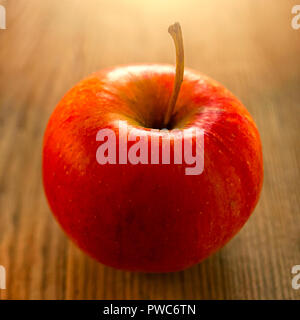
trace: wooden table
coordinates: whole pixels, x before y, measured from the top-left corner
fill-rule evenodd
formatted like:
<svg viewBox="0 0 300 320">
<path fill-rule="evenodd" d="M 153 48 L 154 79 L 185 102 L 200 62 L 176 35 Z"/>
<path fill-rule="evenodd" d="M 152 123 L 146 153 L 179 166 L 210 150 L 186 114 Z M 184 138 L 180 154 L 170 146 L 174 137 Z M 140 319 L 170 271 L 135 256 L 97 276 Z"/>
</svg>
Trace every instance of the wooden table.
<svg viewBox="0 0 300 320">
<path fill-rule="evenodd" d="M 300 263 L 300 214 L 299 210 L 300 166 L 299 130 L 300 124 L 300 31 L 291 28 L 291 9 L 298 1 L 279 0 L 208 1 L 192 0 L 179 1 L 139 0 L 81 1 L 75 0 L 1 0 L 7 11 L 7 29 L 0 32 L 0 265 L 5 266 L 7 273 L 7 290 L 1 290 L 1 297 L 9 299 L 265 299 L 300 299 L 300 290 L 294 290 L 291 285 L 291 267 Z M 182 272 L 166 274 L 143 274 L 117 271 L 97 263 L 83 253 L 68 240 L 52 216 L 44 196 L 41 178 L 41 144 L 46 123 L 56 104 L 67 90 L 83 77 L 95 70 L 114 65 L 143 62 L 157 62 L 174 63 L 175 55 L 172 41 L 166 27 L 175 21 L 180 21 L 183 28 L 187 66 L 208 74 L 224 84 L 243 101 L 257 123 L 263 143 L 265 173 L 264 186 L 260 201 L 253 215 L 238 235 L 223 249 L 202 263 Z"/>
</svg>

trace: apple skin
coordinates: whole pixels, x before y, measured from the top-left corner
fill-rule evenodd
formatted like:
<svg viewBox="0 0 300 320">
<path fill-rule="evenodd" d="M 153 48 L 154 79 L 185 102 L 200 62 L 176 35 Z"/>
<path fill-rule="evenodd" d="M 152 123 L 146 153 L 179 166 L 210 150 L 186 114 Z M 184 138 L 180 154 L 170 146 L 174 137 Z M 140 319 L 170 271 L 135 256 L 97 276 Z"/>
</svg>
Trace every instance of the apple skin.
<svg viewBox="0 0 300 320">
<path fill-rule="evenodd" d="M 124 270 L 148 272 L 168 272 L 182 270 L 199 262 L 226 244 L 243 226 L 256 206 L 262 186 L 263 176 L 262 146 L 257 128 L 249 113 L 239 100 L 220 84 L 202 74 L 186 69 L 173 120 L 173 127 L 197 127 L 205 130 L 204 170 L 202 174 L 191 176 L 184 174 L 186 165 L 116 164 L 99 165 L 96 160 L 96 151 L 100 144 L 95 138 L 99 128 L 111 128 L 118 133 L 115 120 L 126 119 L 132 126 L 141 127 L 151 136 L 149 127 L 160 128 L 173 87 L 175 67 L 167 65 L 133 65 L 112 68 L 95 73 L 80 82 L 65 95 L 52 114 L 45 132 L 43 147 L 43 179 L 46 196 L 56 218 L 69 237 L 84 251 L 103 264 Z"/>
</svg>

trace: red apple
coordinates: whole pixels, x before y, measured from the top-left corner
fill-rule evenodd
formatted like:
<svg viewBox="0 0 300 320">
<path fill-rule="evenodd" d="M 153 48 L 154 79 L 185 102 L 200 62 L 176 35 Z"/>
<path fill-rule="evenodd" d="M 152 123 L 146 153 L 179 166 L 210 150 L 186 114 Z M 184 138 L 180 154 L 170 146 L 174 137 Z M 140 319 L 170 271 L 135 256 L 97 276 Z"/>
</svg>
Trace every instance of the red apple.
<svg viewBox="0 0 300 320">
<path fill-rule="evenodd" d="M 204 75 L 191 70 L 185 71 L 178 98 L 174 88 L 174 67 L 167 65 L 135 65 L 112 68 L 95 73 L 80 82 L 63 97 L 50 118 L 44 137 L 43 154 L 43 178 L 45 190 L 52 211 L 64 230 L 80 248 L 102 263 L 116 268 L 134 271 L 163 272 L 182 270 L 202 260 L 223 246 L 240 230 L 251 214 L 258 200 L 262 185 L 263 175 L 262 149 L 258 130 L 248 111 L 237 98 L 220 84 Z M 154 135 L 150 128 L 168 128 L 170 140 L 174 139 L 174 129 L 185 130 L 189 128 L 198 128 L 204 130 L 204 171 L 198 175 L 186 175 L 184 164 L 148 164 L 112 164 L 100 165 L 95 158 L 100 144 L 95 138 L 99 129 L 110 128 L 118 135 L 117 120 L 126 120 L 130 126 L 141 129 L 150 140 Z M 177 50 L 179 60 L 175 84 L 180 82 L 180 51 Z M 175 109 L 169 109 L 171 95 L 176 104 Z M 171 143 L 171 154 L 174 150 L 174 143 Z"/>
</svg>

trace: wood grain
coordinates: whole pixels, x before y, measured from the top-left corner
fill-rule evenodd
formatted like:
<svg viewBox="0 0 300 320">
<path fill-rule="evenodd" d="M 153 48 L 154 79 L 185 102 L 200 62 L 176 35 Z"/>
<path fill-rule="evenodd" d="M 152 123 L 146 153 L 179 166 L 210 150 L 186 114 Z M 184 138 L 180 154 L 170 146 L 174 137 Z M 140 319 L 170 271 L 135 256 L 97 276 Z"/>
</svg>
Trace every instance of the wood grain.
<svg viewBox="0 0 300 320">
<path fill-rule="evenodd" d="M 300 90 L 300 32 L 291 28 L 291 9 L 296 1 L 280 0 L 209 1 L 189 0 L 182 1 L 136 0 L 85 1 L 71 0 L 0 0 L 7 10 L 7 29 L 0 32 L 0 265 L 5 266 L 7 273 L 7 290 L 0 290 L 2 298 L 13 299 L 300 299 L 300 292 L 291 288 L 291 267 L 300 263 L 299 156 Z M 187 66 L 206 73 L 224 84 L 244 102 L 257 123 L 263 143 L 265 173 L 264 186 L 260 201 L 253 215 L 243 229 L 226 247 L 205 261 L 183 272 L 164 274 L 144 274 L 117 271 L 97 263 L 85 255 L 68 240 L 52 216 L 44 196 L 41 179 L 41 149 L 43 133 L 48 119 L 56 104 L 67 90 L 83 77 L 96 70 L 113 65 L 143 62 L 159 62 L 174 63 L 175 55 L 167 27 L 175 21 L 180 21 L 183 29 Z"/>
</svg>

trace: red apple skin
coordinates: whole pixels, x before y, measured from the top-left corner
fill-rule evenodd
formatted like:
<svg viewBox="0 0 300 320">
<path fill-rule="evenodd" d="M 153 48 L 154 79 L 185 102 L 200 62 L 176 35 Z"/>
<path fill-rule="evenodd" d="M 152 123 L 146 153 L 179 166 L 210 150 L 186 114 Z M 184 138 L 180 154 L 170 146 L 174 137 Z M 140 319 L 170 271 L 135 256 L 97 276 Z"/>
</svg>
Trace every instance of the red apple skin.
<svg viewBox="0 0 300 320">
<path fill-rule="evenodd" d="M 226 244 L 243 226 L 256 206 L 262 186 L 263 176 L 262 146 L 257 128 L 249 113 L 239 100 L 220 84 L 204 75 L 191 70 L 185 70 L 185 76 L 177 102 L 174 123 L 178 123 L 187 114 L 184 124 L 184 128 L 197 127 L 205 130 L 205 161 L 203 174 L 190 176 L 185 174 L 186 165 L 117 164 L 99 165 L 96 160 L 96 151 L 101 143 L 96 141 L 96 135 L 99 129 L 110 128 L 118 132 L 115 121 L 127 119 L 130 125 L 141 127 L 151 136 L 149 126 L 159 127 L 165 113 L 174 83 L 174 67 L 167 65 L 135 65 L 112 68 L 95 73 L 80 82 L 65 95 L 52 114 L 45 132 L 43 147 L 43 180 L 46 195 L 53 213 L 64 230 L 82 250 L 103 264 L 124 270 L 148 272 L 166 272 L 182 270 L 199 262 Z"/>
</svg>

